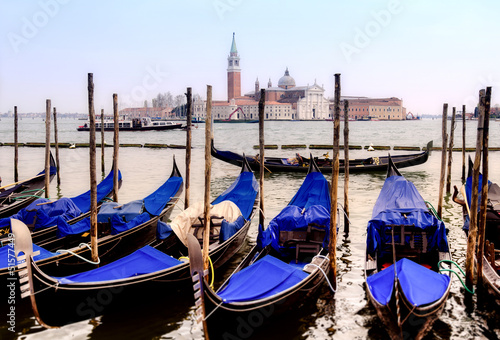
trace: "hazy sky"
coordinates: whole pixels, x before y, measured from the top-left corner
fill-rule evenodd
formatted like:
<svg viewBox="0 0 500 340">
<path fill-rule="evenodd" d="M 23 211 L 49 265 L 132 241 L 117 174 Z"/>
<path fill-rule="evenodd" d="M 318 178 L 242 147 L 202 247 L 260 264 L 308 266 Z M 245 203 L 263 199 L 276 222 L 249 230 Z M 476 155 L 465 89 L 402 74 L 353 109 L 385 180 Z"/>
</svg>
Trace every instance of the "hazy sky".
<svg viewBox="0 0 500 340">
<path fill-rule="evenodd" d="M 325 86 L 325 97 L 333 97 L 333 74 L 341 73 L 342 95 L 377 97 L 393 96 L 402 98 L 407 110 L 415 114 L 441 114 L 443 102 L 460 108 L 465 103 L 469 111 L 476 102 L 479 89 L 488 86 L 494 87 L 492 105 L 500 102 L 499 32 L 498 23 L 500 4 L 499 0 L 479 1 L 441 0 L 380 1 L 376 0 L 336 1 L 271 1 L 267 0 L 149 1 L 42 0 L 38 1 L 0 0 L 0 112 L 7 112 L 17 105 L 19 112 L 45 112 L 45 99 L 50 99 L 59 112 L 87 112 L 87 73 L 94 73 L 96 111 L 102 108 L 111 113 L 113 93 L 118 93 L 121 107 L 141 105 L 161 92 L 169 91 L 174 95 L 183 94 L 188 86 L 205 98 L 207 84 L 213 85 L 213 99 L 226 99 L 226 69 L 233 31 L 241 59 L 242 93 L 253 91 L 256 77 L 265 88 L 270 77 L 275 86 L 287 66 L 297 85 L 317 84 Z"/>
</svg>

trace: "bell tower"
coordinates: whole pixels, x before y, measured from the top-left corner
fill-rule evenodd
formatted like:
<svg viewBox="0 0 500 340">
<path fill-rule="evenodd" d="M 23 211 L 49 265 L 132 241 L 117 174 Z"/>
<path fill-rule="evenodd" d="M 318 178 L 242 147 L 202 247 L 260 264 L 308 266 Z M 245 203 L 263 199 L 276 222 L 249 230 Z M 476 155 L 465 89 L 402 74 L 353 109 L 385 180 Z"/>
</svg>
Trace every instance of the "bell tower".
<svg viewBox="0 0 500 340">
<path fill-rule="evenodd" d="M 227 80 L 228 80 L 228 99 L 227 97 L 228 103 L 232 99 L 236 98 L 241 96 L 241 71 L 239 63 L 240 62 L 240 58 L 237 51 L 235 40 L 235 34 L 233 31 L 233 36 L 230 54 L 228 57 Z"/>
</svg>

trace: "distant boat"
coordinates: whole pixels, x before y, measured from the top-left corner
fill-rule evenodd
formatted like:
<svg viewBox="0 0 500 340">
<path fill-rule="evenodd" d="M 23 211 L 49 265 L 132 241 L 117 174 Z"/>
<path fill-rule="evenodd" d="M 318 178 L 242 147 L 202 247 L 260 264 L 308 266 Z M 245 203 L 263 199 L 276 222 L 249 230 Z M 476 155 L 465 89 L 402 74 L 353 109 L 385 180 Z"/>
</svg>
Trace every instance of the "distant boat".
<svg viewBox="0 0 500 340">
<path fill-rule="evenodd" d="M 178 129 L 182 127 L 182 123 L 176 123 L 169 121 L 157 120 L 153 120 L 149 117 L 134 118 L 130 118 L 124 117 L 119 120 L 119 131 L 156 131 L 165 130 Z M 104 131 L 114 131 L 114 120 L 109 118 L 104 120 Z M 90 124 L 88 120 L 84 125 L 77 128 L 78 131 L 89 131 Z M 101 130 L 101 122 L 96 120 L 95 125 L 96 130 Z"/>
</svg>

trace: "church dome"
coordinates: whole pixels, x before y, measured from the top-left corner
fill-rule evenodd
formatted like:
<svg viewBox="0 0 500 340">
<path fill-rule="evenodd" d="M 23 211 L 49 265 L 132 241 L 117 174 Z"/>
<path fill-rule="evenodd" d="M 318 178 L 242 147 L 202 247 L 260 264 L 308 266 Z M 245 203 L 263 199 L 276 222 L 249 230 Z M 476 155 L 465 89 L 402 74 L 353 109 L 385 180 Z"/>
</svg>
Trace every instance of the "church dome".
<svg viewBox="0 0 500 340">
<path fill-rule="evenodd" d="M 278 84 L 279 87 L 286 89 L 290 88 L 295 87 L 295 82 L 294 78 L 289 75 L 289 72 L 287 67 L 284 76 L 279 79 Z"/>
</svg>

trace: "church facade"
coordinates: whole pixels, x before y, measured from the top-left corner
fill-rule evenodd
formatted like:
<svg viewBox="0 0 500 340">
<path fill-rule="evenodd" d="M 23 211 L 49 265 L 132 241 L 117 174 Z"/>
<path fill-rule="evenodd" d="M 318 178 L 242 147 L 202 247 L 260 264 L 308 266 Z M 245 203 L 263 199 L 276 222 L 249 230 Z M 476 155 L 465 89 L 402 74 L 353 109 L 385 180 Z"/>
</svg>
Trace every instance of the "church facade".
<svg viewBox="0 0 500 340">
<path fill-rule="evenodd" d="M 324 120 L 330 117 L 329 101 L 324 96 L 325 89 L 316 83 L 305 86 L 296 86 L 294 78 L 291 76 L 287 67 L 284 76 L 279 79 L 277 87 L 273 87 L 270 78 L 267 85 L 265 103 L 265 119 L 272 120 Z M 241 96 L 241 77 L 240 58 L 236 46 L 234 34 L 228 59 L 227 78 L 227 100 L 222 101 L 218 100 L 212 100 L 212 115 L 215 121 L 244 120 L 258 120 L 258 103 L 260 99 L 260 82 L 256 79 L 254 90 Z M 193 102 L 193 119 L 204 119 L 206 115 L 206 101 Z"/>
</svg>

